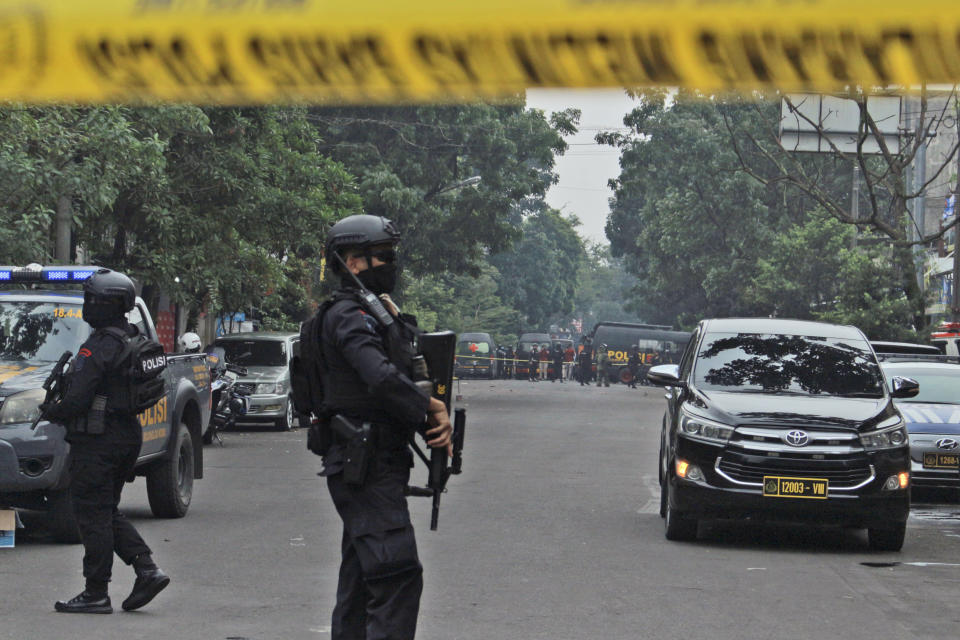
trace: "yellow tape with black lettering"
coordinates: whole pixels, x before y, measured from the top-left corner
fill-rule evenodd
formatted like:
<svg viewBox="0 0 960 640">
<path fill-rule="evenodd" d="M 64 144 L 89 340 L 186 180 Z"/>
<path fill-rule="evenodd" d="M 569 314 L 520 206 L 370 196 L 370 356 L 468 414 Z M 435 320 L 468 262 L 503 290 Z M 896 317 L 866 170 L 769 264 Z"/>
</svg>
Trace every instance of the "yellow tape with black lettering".
<svg viewBox="0 0 960 640">
<path fill-rule="evenodd" d="M 709 90 L 775 88 L 827 91 L 854 85 L 871 87 L 960 81 L 960 15 L 956 0 L 549 0 L 485 0 L 481 2 L 366 0 L 153 0 L 0 0 L 0 99 L 24 102 L 135 102 L 180 101 L 229 104 L 312 102 L 370 103 L 450 100 L 499 96 L 531 87 L 679 86 Z"/>
</svg>

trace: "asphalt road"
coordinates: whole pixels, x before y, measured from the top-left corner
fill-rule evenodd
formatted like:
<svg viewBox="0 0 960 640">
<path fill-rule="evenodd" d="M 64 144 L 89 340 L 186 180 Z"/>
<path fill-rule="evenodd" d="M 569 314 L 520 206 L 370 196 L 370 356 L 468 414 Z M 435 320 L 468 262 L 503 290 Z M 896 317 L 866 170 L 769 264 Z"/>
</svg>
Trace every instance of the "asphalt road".
<svg viewBox="0 0 960 640">
<path fill-rule="evenodd" d="M 902 553 L 871 553 L 864 532 L 735 524 L 706 526 L 695 544 L 665 541 L 658 505 L 656 461 L 663 400 L 658 389 L 584 388 L 569 383 L 464 381 L 458 388 L 469 414 L 463 475 L 453 478 L 444 497 L 438 532 L 429 531 L 429 499 L 412 499 L 411 508 L 426 574 L 418 637 L 422 640 L 551 640 L 667 638 L 749 639 L 955 637 L 960 623 L 960 507 L 955 503 L 915 504 Z M 225 434 L 225 444 L 206 447 L 206 478 L 197 482 L 190 513 L 182 520 L 156 520 L 150 515 L 142 479 L 126 489 L 123 506 L 174 581 L 152 604 L 139 612 L 121 613 L 118 605 L 132 586 L 132 572 L 117 560 L 112 594 L 117 612 L 110 616 L 75 616 L 53 613 L 53 602 L 81 590 L 80 547 L 49 544 L 40 533 L 19 533 L 16 549 L 0 549 L 0 639 L 321 639 L 328 637 L 339 559 L 340 524 L 317 472 L 320 460 L 305 450 L 303 430 L 284 433 L 252 428 Z M 420 484 L 426 474 L 422 464 L 413 473 Z"/>
</svg>

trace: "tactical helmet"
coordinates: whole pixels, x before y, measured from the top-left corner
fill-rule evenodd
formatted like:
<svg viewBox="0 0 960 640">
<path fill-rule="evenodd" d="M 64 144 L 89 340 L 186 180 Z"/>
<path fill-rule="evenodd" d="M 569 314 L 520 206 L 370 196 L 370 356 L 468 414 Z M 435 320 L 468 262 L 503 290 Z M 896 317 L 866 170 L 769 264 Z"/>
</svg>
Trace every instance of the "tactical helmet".
<svg viewBox="0 0 960 640">
<path fill-rule="evenodd" d="M 342 256 L 342 249 L 349 247 L 355 247 L 366 249 L 373 245 L 387 243 L 396 244 L 400 239 L 400 234 L 395 225 L 387 218 L 371 215 L 361 214 L 349 216 L 335 223 L 329 230 L 326 243 L 326 249 L 327 261 L 335 273 L 340 271 L 339 261 L 332 257 L 331 253 L 336 252 Z"/>
<path fill-rule="evenodd" d="M 83 318 L 90 326 L 98 327 L 121 317 L 134 306 L 136 293 L 134 284 L 130 278 L 123 274 L 106 268 L 100 268 L 84 282 L 83 289 L 84 293 Z"/>
</svg>

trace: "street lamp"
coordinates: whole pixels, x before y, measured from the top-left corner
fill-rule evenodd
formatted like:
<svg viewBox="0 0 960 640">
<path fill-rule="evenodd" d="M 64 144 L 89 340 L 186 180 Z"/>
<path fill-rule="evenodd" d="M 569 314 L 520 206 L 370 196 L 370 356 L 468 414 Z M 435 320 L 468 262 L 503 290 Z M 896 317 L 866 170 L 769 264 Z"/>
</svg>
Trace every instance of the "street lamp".
<svg viewBox="0 0 960 640">
<path fill-rule="evenodd" d="M 439 189 L 426 194 L 423 199 L 427 200 L 439 194 L 454 191 L 463 188 L 476 185 L 480 183 L 482 179 L 481 176 L 473 176 L 455 183 L 450 184 Z"/>
</svg>

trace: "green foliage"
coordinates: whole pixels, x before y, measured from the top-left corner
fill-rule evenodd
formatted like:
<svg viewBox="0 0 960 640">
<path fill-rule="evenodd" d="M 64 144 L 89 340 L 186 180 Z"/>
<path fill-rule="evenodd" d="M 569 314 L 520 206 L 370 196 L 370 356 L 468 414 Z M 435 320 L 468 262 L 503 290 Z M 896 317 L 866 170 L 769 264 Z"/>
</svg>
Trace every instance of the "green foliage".
<svg viewBox="0 0 960 640">
<path fill-rule="evenodd" d="M 917 335 L 910 327 L 910 306 L 901 289 L 888 250 L 882 250 L 876 245 L 853 248 L 854 230 L 820 210 L 815 210 L 804 224 L 788 228 L 775 238 L 770 255 L 759 260 L 748 296 L 762 312 L 782 317 L 819 320 L 857 326 L 873 339 L 900 340 L 917 340 Z"/>
<path fill-rule="evenodd" d="M 490 332 L 498 343 L 502 344 L 516 340 L 516 328 L 519 323 L 519 312 L 505 305 L 496 294 L 499 274 L 493 265 L 483 264 L 480 276 L 475 277 L 448 273 L 437 276 L 429 276 L 412 280 L 405 289 L 401 299 L 403 310 L 417 315 L 420 328 L 430 331 L 440 329 L 451 330 L 457 333 L 470 332 Z"/>
<path fill-rule="evenodd" d="M 149 302 L 162 289 L 194 314 L 201 305 L 216 311 L 259 309 L 266 326 L 291 327 L 305 316 L 312 281 L 310 265 L 318 262 L 325 229 L 331 221 L 359 211 L 360 202 L 350 173 L 317 151 L 317 137 L 302 108 L 239 109 L 166 106 L 134 109 L 123 107 L 2 109 L 0 117 L 0 263 L 49 262 L 52 257 L 53 215 L 59 199 L 65 196 L 73 206 L 75 243 L 85 248 L 85 261 L 122 270 L 150 286 L 144 290 Z"/>
<path fill-rule="evenodd" d="M 669 105 L 664 96 L 645 97 L 638 107 L 623 120 L 633 130 L 630 136 L 600 136 L 601 140 L 622 148 L 621 174 L 614 182 L 615 192 L 606 229 L 613 256 L 625 258 L 627 268 L 639 278 L 633 293 L 632 308 L 650 322 L 689 325 L 704 316 L 752 315 L 757 311 L 744 297 L 746 283 L 750 282 L 758 258 L 769 253 L 774 229 L 788 221 L 781 209 L 771 206 L 771 196 L 754 180 L 740 171 L 716 105 L 704 100 L 679 100 Z"/>
<path fill-rule="evenodd" d="M 580 273 L 580 282 L 575 294 L 573 316 L 582 319 L 584 333 L 589 333 L 596 324 L 601 321 L 642 322 L 644 317 L 627 308 L 626 302 L 636 279 L 627 273 L 623 265 L 623 260 L 613 258 L 607 245 L 593 244 L 588 247 L 585 261 Z"/>
<path fill-rule="evenodd" d="M 519 103 L 494 105 L 479 103 L 461 105 L 352 108 L 315 108 L 309 113 L 323 140 L 319 148 L 357 176 L 365 214 L 383 215 L 398 223 L 404 235 L 404 264 L 415 275 L 446 272 L 479 275 L 485 254 L 506 251 L 519 236 L 521 220 L 538 209 L 548 187 L 554 180 L 554 153 L 562 153 L 567 148 L 561 135 L 572 132 L 578 113 L 574 111 L 557 114 L 549 121 L 541 111 L 527 110 Z M 483 179 L 475 188 L 451 189 L 447 188 L 475 175 Z"/>
<path fill-rule="evenodd" d="M 573 311 L 580 272 L 586 260 L 586 253 L 581 239 L 574 228 L 580 223 L 574 217 L 565 217 L 557 210 L 545 208 L 524 221 L 521 226 L 522 238 L 511 251 L 491 256 L 490 261 L 500 272 L 498 294 L 505 303 L 519 311 L 523 316 L 521 325 L 514 331 L 541 329 L 549 325 L 550 321 L 569 318 Z"/>
</svg>

